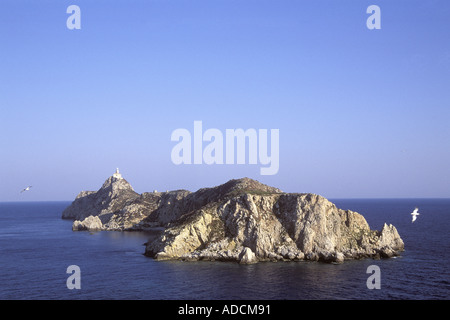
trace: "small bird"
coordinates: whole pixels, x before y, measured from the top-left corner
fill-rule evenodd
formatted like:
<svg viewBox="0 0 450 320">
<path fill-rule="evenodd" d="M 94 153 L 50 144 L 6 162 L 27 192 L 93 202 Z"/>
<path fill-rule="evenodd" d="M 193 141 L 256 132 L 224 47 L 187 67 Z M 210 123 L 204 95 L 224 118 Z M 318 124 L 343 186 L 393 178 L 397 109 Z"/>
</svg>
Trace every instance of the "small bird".
<svg viewBox="0 0 450 320">
<path fill-rule="evenodd" d="M 20 192 L 22 193 L 26 191 L 29 191 L 32 186 L 29 186 L 25 188 Z"/>
<path fill-rule="evenodd" d="M 420 215 L 418 211 L 419 209 L 416 207 L 412 213 L 411 212 L 412 218 L 412 222 L 414 222 L 417 218 L 418 215 Z"/>
</svg>

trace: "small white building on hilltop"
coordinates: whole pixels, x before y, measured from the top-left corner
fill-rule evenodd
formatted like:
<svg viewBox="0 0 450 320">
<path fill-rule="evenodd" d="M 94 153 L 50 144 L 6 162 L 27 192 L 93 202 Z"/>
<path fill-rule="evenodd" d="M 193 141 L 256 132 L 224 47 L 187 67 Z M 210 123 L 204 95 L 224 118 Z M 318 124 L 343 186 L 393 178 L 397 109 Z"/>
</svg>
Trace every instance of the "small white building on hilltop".
<svg viewBox="0 0 450 320">
<path fill-rule="evenodd" d="M 121 174 L 119 172 L 119 168 L 116 168 L 116 171 L 113 175 L 114 178 L 119 179 L 123 179 Z"/>
</svg>

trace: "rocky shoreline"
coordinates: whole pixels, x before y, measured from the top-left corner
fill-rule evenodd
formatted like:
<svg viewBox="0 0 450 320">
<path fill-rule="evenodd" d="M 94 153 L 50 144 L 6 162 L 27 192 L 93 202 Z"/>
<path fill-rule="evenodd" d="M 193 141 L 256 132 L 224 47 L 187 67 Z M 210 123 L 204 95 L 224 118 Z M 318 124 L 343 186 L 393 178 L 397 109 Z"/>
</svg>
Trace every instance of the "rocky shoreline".
<svg viewBox="0 0 450 320">
<path fill-rule="evenodd" d="M 158 230 L 159 234 L 145 244 L 145 255 L 160 260 L 168 260 L 179 259 L 188 261 L 201 260 L 235 261 L 248 264 L 263 261 L 299 261 L 303 260 L 341 263 L 350 259 L 375 258 L 387 258 L 395 256 L 404 250 L 404 243 L 394 226 L 385 223 L 381 231 L 371 230 L 363 216 L 353 211 L 339 209 L 332 203 L 319 195 L 304 193 L 286 193 L 248 178 L 231 180 L 217 187 L 201 189 L 195 192 L 180 190 L 137 194 L 131 186 L 117 171 L 113 176 L 109 177 L 98 191 L 82 191 L 68 208 L 63 211 L 62 218 L 74 220 L 72 230 L 77 231 L 87 230 L 92 231 L 104 230 L 115 231 L 139 231 Z"/>
</svg>

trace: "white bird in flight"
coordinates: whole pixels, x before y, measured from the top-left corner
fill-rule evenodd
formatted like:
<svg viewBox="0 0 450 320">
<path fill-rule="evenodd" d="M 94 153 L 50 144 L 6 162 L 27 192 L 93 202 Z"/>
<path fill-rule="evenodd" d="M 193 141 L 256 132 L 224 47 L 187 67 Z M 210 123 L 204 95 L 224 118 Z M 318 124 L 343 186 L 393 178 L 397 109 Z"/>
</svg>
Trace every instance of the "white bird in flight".
<svg viewBox="0 0 450 320">
<path fill-rule="evenodd" d="M 20 192 L 22 193 L 26 191 L 29 191 L 32 186 L 29 186 L 27 187 Z"/>
<path fill-rule="evenodd" d="M 412 218 L 412 222 L 414 222 L 417 218 L 418 215 L 420 215 L 418 211 L 419 209 L 416 207 L 412 213 L 411 212 Z"/>
</svg>

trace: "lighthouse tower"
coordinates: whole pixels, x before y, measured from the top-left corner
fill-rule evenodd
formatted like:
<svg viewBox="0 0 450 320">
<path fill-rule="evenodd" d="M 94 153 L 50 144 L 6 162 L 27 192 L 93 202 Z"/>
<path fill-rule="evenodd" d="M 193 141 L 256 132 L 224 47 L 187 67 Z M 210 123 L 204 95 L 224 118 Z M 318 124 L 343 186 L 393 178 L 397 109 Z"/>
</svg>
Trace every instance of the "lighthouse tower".
<svg viewBox="0 0 450 320">
<path fill-rule="evenodd" d="M 119 172 L 119 168 L 116 168 L 116 171 L 113 175 L 114 178 L 119 179 L 123 179 L 121 174 Z"/>
</svg>

